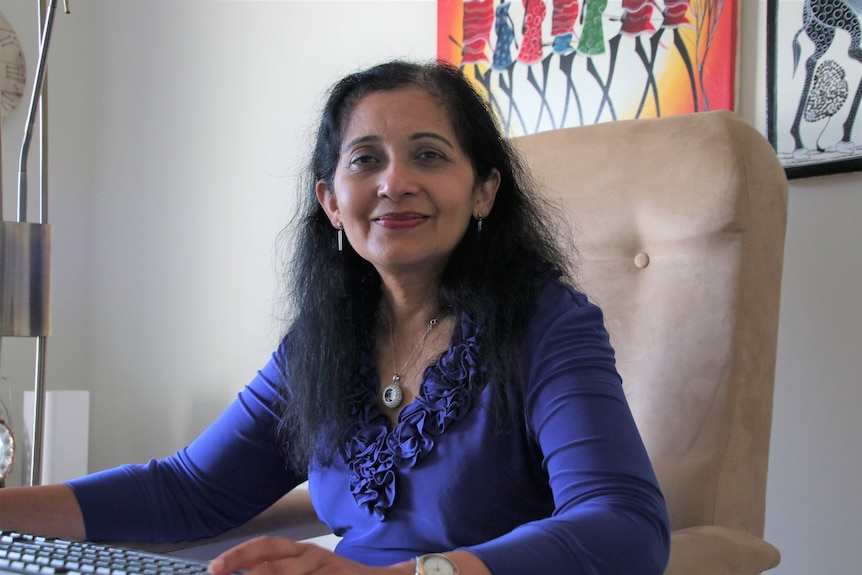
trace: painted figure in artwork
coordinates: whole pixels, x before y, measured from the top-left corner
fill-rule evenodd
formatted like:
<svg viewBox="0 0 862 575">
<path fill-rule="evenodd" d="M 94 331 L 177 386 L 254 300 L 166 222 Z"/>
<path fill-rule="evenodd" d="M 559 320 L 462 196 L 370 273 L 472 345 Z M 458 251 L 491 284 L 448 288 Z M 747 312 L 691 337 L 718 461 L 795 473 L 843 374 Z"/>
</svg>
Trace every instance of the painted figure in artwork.
<svg viewBox="0 0 862 575">
<path fill-rule="evenodd" d="M 504 119 L 505 135 L 509 135 L 513 115 L 517 116 L 522 126 L 524 121 L 520 114 L 516 101 L 513 95 L 514 79 L 514 62 L 512 54 L 513 47 L 516 47 L 514 20 L 510 14 L 511 2 L 507 0 L 502 0 L 495 10 L 494 28 L 496 33 L 496 42 L 493 53 L 492 70 L 501 75 L 499 81 L 499 88 L 508 98 L 508 111 L 504 114 L 497 99 L 489 86 L 489 80 L 484 81 L 490 99 Z M 506 74 L 505 80 L 501 74 Z"/>
<path fill-rule="evenodd" d="M 494 24 L 497 40 L 494 50 L 492 68 L 499 71 L 506 70 L 513 64 L 512 49 L 515 39 L 514 21 L 509 13 L 511 4 L 508 0 L 504 0 L 496 7 Z"/>
<path fill-rule="evenodd" d="M 462 65 L 475 64 L 488 61 L 488 48 L 490 44 L 490 38 L 494 20 L 494 0 L 466 0 L 463 4 L 463 32 Z"/>
<path fill-rule="evenodd" d="M 805 0 L 803 7 L 803 25 L 793 38 L 794 72 L 798 67 L 801 56 L 800 38 L 804 33 L 814 45 L 814 52 L 805 60 L 805 78 L 796 113 L 790 132 L 794 139 L 795 146 L 794 157 L 803 159 L 809 157 L 810 152 L 803 141 L 800 132 L 801 124 L 814 82 L 818 65 L 835 40 L 838 32 L 848 33 L 850 39 L 848 51 L 848 57 L 862 65 L 862 27 L 860 23 L 859 12 L 862 8 L 862 3 L 855 0 Z M 836 144 L 836 151 L 843 153 L 852 153 L 856 151 L 856 145 L 852 140 L 852 134 L 862 94 L 862 78 L 855 89 L 849 111 L 843 126 L 843 136 L 841 141 Z"/>
<path fill-rule="evenodd" d="M 522 0 L 525 12 L 524 17 L 522 44 L 518 56 L 519 62 L 528 66 L 527 79 L 540 96 L 540 112 L 537 120 L 536 131 L 545 113 L 549 115 L 553 124 L 553 113 L 546 99 L 550 59 L 543 58 L 544 52 L 543 32 L 542 28 L 547 12 L 547 6 L 544 0 Z M 541 81 L 537 78 L 533 68 L 533 64 L 541 64 Z"/>
<path fill-rule="evenodd" d="M 545 19 L 547 9 L 544 0 L 522 0 L 524 5 L 525 12 L 523 30 L 523 36 L 520 50 L 518 56 L 519 61 L 526 64 L 533 64 L 538 62 L 542 59 L 543 51 L 542 25 Z"/>
<path fill-rule="evenodd" d="M 583 25 L 578 50 L 581 54 L 589 56 L 604 54 L 605 50 L 604 34 L 603 29 L 603 16 L 607 6 L 607 0 L 583 0 L 584 10 L 582 17 L 582 21 Z"/>
<path fill-rule="evenodd" d="M 692 27 L 692 22 L 688 19 L 691 8 L 691 0 L 664 0 L 663 19 L 659 31 L 669 30 L 673 31 L 674 44 L 686 68 L 689 78 L 694 113 L 699 111 L 699 104 L 692 58 L 681 32 L 681 28 Z M 712 27 L 717 20 L 716 11 L 719 16 L 723 8 L 724 0 L 718 0 L 711 11 L 714 15 L 713 22 L 707 23 Z M 702 89 L 706 109 L 709 109 L 707 91 Z M 701 62 L 699 70 L 702 78 L 703 63 Z M 703 22 L 697 25 L 703 26 Z"/>
<path fill-rule="evenodd" d="M 603 18 L 607 5 L 607 0 L 584 0 L 583 5 L 581 37 L 578 46 L 578 52 L 582 55 L 587 57 L 587 69 L 599 85 L 603 94 L 607 95 L 610 88 L 609 82 L 604 81 L 595 65 L 593 57 L 602 55 L 606 53 Z M 612 119 L 616 120 L 616 114 L 611 105 L 611 113 Z M 605 102 L 612 104 L 606 96 L 602 100 L 602 106 Z"/>
<path fill-rule="evenodd" d="M 553 38 L 553 51 L 556 53 L 568 53 L 575 49 L 572 44 L 574 37 L 575 24 L 577 20 L 579 12 L 579 5 L 578 0 L 554 0 L 551 25 L 551 34 Z"/>
<path fill-rule="evenodd" d="M 653 87 L 656 115 L 660 115 L 657 89 L 653 72 L 657 42 L 653 43 L 652 58 L 647 55 L 642 42 L 642 37 L 656 38 L 656 29 L 652 21 L 653 10 L 659 8 L 655 0 L 622 0 L 619 32 L 608 41 L 609 54 L 609 63 L 607 79 L 604 83 L 603 95 L 594 121 L 599 122 L 607 103 L 612 119 L 617 119 L 609 93 L 610 88 L 613 82 L 619 48 L 624 37 L 630 37 L 634 39 L 634 51 L 640 58 L 647 73 L 646 86 L 636 116 L 639 117 L 651 86 Z"/>
<path fill-rule="evenodd" d="M 578 125 L 584 125 L 583 112 L 573 72 L 573 67 L 577 52 L 573 44 L 575 37 L 575 28 L 580 13 L 581 15 L 579 0 L 554 0 L 551 25 L 551 34 L 553 38 L 552 52 L 559 56 L 559 69 L 565 79 L 565 93 L 563 106 L 559 121 L 561 127 L 566 125 L 570 108 L 573 104 L 578 118 Z"/>
</svg>

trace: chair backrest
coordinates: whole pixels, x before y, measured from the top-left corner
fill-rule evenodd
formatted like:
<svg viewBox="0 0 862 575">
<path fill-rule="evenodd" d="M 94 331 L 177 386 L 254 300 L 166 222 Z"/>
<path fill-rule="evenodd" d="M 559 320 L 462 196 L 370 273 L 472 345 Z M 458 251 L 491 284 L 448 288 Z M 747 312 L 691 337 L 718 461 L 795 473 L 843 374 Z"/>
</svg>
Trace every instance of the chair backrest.
<svg viewBox="0 0 862 575">
<path fill-rule="evenodd" d="M 787 180 L 771 146 L 758 131 L 730 112 L 708 112 L 681 116 L 615 122 L 539 133 L 513 139 L 536 178 L 554 201 L 560 201 L 573 226 L 580 261 L 580 287 L 603 309 L 628 398 L 669 505 L 672 529 L 701 525 L 721 525 L 763 536 L 766 480 L 776 353 L 778 314 L 787 208 Z"/>
</svg>

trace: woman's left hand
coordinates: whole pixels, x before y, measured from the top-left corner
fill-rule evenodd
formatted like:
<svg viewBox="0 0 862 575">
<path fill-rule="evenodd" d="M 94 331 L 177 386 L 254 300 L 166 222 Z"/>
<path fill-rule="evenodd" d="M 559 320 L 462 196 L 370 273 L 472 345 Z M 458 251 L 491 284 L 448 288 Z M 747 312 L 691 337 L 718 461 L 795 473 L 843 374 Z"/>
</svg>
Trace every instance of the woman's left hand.
<svg viewBox="0 0 862 575">
<path fill-rule="evenodd" d="M 324 575 L 376 575 L 404 573 L 413 574 L 412 563 L 406 562 L 400 565 L 382 568 L 368 567 L 341 557 L 329 550 L 314 544 L 298 542 L 283 538 L 263 536 L 245 542 L 223 553 L 211 561 L 209 568 L 210 575 L 227 575 L 243 570 L 255 575 L 308 575 L 313 574 Z"/>
</svg>

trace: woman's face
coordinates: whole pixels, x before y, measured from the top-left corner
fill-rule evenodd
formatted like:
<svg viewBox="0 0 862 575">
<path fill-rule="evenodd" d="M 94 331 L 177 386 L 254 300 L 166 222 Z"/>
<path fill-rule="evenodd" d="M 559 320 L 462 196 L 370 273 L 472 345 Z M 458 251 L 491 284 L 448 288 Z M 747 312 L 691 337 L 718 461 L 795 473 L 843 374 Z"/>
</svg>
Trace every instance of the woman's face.
<svg viewBox="0 0 862 575">
<path fill-rule="evenodd" d="M 500 177 L 496 169 L 485 182 L 477 182 L 471 162 L 459 144 L 445 108 L 421 88 L 403 88 L 395 90 L 369 93 L 357 102 L 347 122 L 331 190 L 322 180 L 317 185 L 317 198 L 335 227 L 340 222 L 350 243 L 359 255 L 374 265 L 381 274 L 411 272 L 439 274 L 476 213 L 488 215 L 492 208 Z"/>
</svg>

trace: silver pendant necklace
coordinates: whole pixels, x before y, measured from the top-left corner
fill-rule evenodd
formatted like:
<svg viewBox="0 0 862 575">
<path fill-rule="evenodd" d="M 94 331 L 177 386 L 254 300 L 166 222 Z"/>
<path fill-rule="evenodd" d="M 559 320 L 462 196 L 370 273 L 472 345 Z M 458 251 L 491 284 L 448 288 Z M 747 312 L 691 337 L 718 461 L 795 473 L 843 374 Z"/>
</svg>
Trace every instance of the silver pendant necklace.
<svg viewBox="0 0 862 575">
<path fill-rule="evenodd" d="M 392 383 L 386 386 L 381 393 L 381 398 L 384 405 L 390 409 L 397 409 L 401 404 L 403 400 L 403 392 L 400 386 L 401 375 L 408 366 L 419 349 L 423 347 L 425 341 L 432 330 L 438 323 L 439 316 L 430 320 L 420 341 L 416 344 L 401 368 L 393 373 L 392 379 Z M 393 368 L 396 364 L 394 338 L 391 321 L 389 325 L 390 338 L 392 349 L 392 362 Z"/>
</svg>

